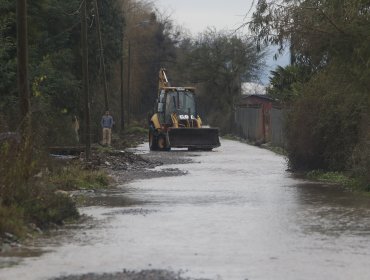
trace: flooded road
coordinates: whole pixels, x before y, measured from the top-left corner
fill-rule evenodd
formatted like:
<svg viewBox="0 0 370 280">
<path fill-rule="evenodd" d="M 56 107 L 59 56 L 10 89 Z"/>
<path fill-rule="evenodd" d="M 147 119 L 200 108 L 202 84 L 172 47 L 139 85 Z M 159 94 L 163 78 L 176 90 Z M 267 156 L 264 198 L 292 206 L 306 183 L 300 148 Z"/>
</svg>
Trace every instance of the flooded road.
<svg viewBox="0 0 370 280">
<path fill-rule="evenodd" d="M 73 274 L 115 272 L 125 270 L 138 270 L 162 269 L 182 273 L 182 277 L 229 280 L 262 279 L 370 279 L 370 198 L 343 190 L 339 187 L 295 179 L 288 173 L 285 159 L 269 151 L 233 141 L 223 140 L 220 148 L 212 152 L 189 152 L 149 153 L 145 147 L 138 147 L 141 153 L 148 153 L 147 157 L 190 158 L 194 161 L 181 164 L 164 165 L 157 169 L 177 168 L 188 173 L 181 176 L 149 178 L 134 181 L 117 193 L 133 202 L 127 207 L 116 205 L 112 207 L 85 207 L 80 211 L 93 217 L 94 223 L 82 229 L 75 229 L 44 244 L 47 252 L 39 256 L 23 259 L 19 265 L 0 269 L 0 279 L 46 279 Z M 13 262 L 19 260 L 10 258 L 2 261 Z"/>
</svg>

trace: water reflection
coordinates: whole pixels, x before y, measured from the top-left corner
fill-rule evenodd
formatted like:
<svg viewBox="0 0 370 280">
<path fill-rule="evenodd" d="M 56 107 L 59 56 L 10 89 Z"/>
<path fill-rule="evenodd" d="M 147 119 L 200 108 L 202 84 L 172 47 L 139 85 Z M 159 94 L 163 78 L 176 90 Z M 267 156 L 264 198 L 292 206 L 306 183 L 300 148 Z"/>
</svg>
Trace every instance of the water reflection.
<svg viewBox="0 0 370 280">
<path fill-rule="evenodd" d="M 324 235 L 340 236 L 341 235 L 353 235 L 370 236 L 370 205 L 369 198 L 361 194 L 346 190 L 342 187 L 328 184 L 312 183 L 304 183 L 293 186 L 297 191 L 297 212 L 294 214 L 297 222 L 302 228 L 306 234 L 318 233 Z"/>
</svg>

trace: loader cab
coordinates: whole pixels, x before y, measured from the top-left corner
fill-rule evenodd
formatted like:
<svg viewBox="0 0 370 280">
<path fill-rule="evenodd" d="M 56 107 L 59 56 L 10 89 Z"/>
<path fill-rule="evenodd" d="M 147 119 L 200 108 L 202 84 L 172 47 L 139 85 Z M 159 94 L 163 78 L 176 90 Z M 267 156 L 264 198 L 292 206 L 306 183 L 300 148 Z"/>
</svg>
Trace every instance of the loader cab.
<svg viewBox="0 0 370 280">
<path fill-rule="evenodd" d="M 187 118 L 195 119 L 197 116 L 196 100 L 194 90 L 193 88 L 167 88 L 161 90 L 159 95 L 157 112 L 158 111 L 160 117 L 160 121 L 167 124 L 171 123 L 171 114 L 176 113 L 179 119 L 189 119 Z"/>
</svg>

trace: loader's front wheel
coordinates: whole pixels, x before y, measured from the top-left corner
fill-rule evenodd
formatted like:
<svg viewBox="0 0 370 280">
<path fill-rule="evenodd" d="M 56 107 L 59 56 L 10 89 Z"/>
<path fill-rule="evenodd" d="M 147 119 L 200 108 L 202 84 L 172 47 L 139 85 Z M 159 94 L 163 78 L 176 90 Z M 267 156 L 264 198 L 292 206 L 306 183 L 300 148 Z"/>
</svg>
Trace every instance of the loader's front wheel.
<svg viewBox="0 0 370 280">
<path fill-rule="evenodd" d="M 157 139 L 158 150 L 163 151 L 170 151 L 171 149 L 171 148 L 168 144 L 167 142 L 166 135 L 162 134 L 158 136 Z"/>
<path fill-rule="evenodd" d="M 159 146 L 158 148 L 158 137 L 155 136 L 152 131 L 149 131 L 149 147 L 151 151 L 155 151 L 158 150 Z"/>
<path fill-rule="evenodd" d="M 162 135 L 158 137 L 158 148 L 163 151 L 166 149 L 166 138 Z"/>
</svg>

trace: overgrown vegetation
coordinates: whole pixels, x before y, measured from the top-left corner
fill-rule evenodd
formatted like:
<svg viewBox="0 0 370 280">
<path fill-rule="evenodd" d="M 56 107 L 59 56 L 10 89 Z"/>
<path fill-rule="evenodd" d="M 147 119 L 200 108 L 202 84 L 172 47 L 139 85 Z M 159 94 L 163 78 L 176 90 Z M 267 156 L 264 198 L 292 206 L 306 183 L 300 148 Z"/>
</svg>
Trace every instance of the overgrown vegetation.
<svg viewBox="0 0 370 280">
<path fill-rule="evenodd" d="M 27 229 L 36 227 L 45 229 L 54 224 L 61 225 L 65 220 L 77 218 L 79 215 L 73 201 L 67 196 L 55 192 L 57 189 L 45 183 L 38 175 L 41 169 L 41 165 L 39 161 L 35 160 L 35 151 L 30 151 L 31 147 L 28 141 L 22 144 L 12 141 L 6 141 L 1 143 L 0 148 L 0 187 L 0 234 L 7 232 L 21 237 L 25 235 Z M 39 154 L 36 158 L 40 158 Z"/>
<path fill-rule="evenodd" d="M 325 172 L 321 170 L 315 170 L 311 171 L 306 174 L 307 178 L 314 180 L 317 180 L 325 182 L 339 184 L 348 186 L 352 184 L 353 184 L 353 180 L 352 180 L 347 176 L 344 174 L 340 172 Z"/>
<path fill-rule="evenodd" d="M 369 2 L 363 0 L 325 1 L 311 0 L 299 1 L 287 0 L 282 2 L 273 0 L 259 0 L 250 28 L 257 37 L 258 45 L 277 44 L 282 49 L 289 47 L 291 52 L 293 65 L 278 69 L 272 73 L 270 92 L 277 97 L 288 106 L 287 123 L 287 147 L 289 162 L 292 168 L 298 170 L 321 170 L 333 172 L 349 171 L 351 176 L 358 178 L 364 188 L 370 185 L 370 172 L 369 157 L 370 153 L 369 130 L 370 86 L 368 77 L 370 73 L 370 44 L 369 29 L 364 27 L 369 25 Z"/>
<path fill-rule="evenodd" d="M 79 216 L 75 203 L 65 191 L 106 188 L 110 186 L 112 182 L 106 171 L 88 168 L 78 161 L 66 163 L 44 158 L 41 154 L 35 158 L 43 158 L 45 161 L 31 159 L 26 156 L 33 152 L 23 150 L 30 148 L 15 142 L 9 141 L 1 143 L 0 155 L 1 159 L 0 164 L 0 236 L 6 232 L 13 234 L 19 237 L 24 237 L 27 232 L 38 228 L 45 229 L 55 225 L 60 225 L 69 220 L 76 220 Z"/>
<path fill-rule="evenodd" d="M 305 175 L 306 178 L 313 180 L 341 185 L 349 189 L 350 190 L 355 191 L 370 192 L 370 185 L 366 184 L 367 183 L 360 178 L 362 177 L 355 177 L 350 174 L 351 173 L 339 172 L 334 172 L 319 170 L 314 170 L 307 172 Z"/>
</svg>

